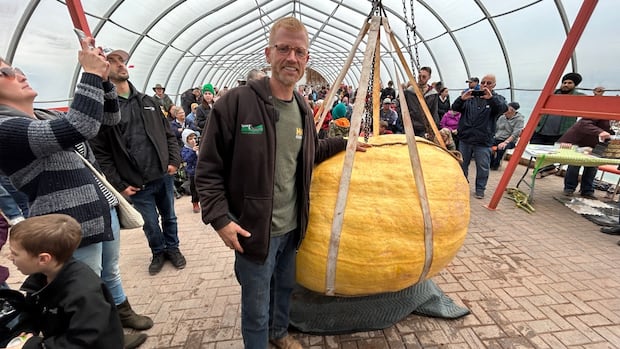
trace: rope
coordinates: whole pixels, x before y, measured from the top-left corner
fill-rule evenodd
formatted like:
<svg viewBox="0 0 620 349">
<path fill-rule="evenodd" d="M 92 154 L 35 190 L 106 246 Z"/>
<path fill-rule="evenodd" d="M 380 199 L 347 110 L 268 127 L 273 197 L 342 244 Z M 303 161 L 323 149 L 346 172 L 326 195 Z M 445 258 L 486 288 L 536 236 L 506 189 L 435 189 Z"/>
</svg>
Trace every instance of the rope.
<svg viewBox="0 0 620 349">
<path fill-rule="evenodd" d="M 517 207 L 522 209 L 528 213 L 532 213 L 536 210 L 528 203 L 529 196 L 522 191 L 517 188 L 505 188 L 509 199 L 515 201 Z"/>
</svg>

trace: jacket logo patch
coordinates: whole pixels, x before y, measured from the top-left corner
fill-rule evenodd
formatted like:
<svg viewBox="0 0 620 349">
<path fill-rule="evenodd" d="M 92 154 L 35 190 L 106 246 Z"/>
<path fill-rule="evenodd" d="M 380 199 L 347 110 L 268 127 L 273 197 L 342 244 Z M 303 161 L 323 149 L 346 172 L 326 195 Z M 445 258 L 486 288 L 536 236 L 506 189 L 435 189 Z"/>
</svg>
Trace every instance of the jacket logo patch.
<svg viewBox="0 0 620 349">
<path fill-rule="evenodd" d="M 263 134 L 264 130 L 264 126 L 261 124 L 257 125 L 247 124 L 241 124 L 241 134 Z"/>
<path fill-rule="evenodd" d="M 296 139 L 302 139 L 303 137 L 303 129 L 301 128 L 296 128 Z"/>
</svg>

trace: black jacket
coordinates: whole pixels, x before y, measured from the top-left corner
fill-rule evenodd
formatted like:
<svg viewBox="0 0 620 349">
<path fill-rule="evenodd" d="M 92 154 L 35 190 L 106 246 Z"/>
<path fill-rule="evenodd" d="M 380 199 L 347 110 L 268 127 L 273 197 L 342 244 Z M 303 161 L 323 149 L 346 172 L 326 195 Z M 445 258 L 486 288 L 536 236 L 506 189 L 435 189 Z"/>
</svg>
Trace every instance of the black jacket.
<svg viewBox="0 0 620 349">
<path fill-rule="evenodd" d="M 460 96 L 456 98 L 452 106 L 452 110 L 460 112 L 461 116 L 458 126 L 458 139 L 468 144 L 478 146 L 492 146 L 496 128 L 497 119 L 509 109 L 504 97 L 492 91 L 493 98 L 487 99 L 476 97 L 466 100 L 462 100 Z"/>
<path fill-rule="evenodd" d="M 144 170 L 138 167 L 130 155 L 122 131 L 122 127 L 131 127 L 129 120 L 129 114 L 140 115 L 144 123 L 145 130 L 137 130 L 145 133 L 159 156 L 160 167 L 162 175 L 167 173 L 168 165 L 179 166 L 181 161 L 179 145 L 175 136 L 172 132 L 168 121 L 159 108 L 159 102 L 147 95 L 136 91 L 134 86 L 130 83 L 131 93 L 128 99 L 119 97 L 121 112 L 121 122 L 114 126 L 102 126 L 97 136 L 89 141 L 97 160 L 108 180 L 117 190 L 122 191 L 129 186 L 141 187 L 146 184 L 142 174 Z"/>
<path fill-rule="evenodd" d="M 46 348 L 51 349 L 118 349 L 123 348 L 123 331 L 113 298 L 99 277 L 85 264 L 72 258 L 62 268 L 54 280 L 47 285 L 46 275 L 39 273 L 30 275 L 22 285 L 21 290 L 26 292 L 27 314 L 27 323 L 29 328 L 37 332 L 41 331 L 44 337 L 34 336 L 25 343 L 24 349 Z"/>
<path fill-rule="evenodd" d="M 230 223 L 229 213 L 238 219 L 240 225 L 253 235 L 249 238 L 239 238 L 244 251 L 244 257 L 262 263 L 267 256 L 271 229 L 276 149 L 276 125 L 279 115 L 273 103 L 268 77 L 261 80 L 252 80 L 246 85 L 232 89 L 216 102 L 207 125 L 201 145 L 196 171 L 195 183 L 200 196 L 203 222 L 211 225 L 217 230 Z M 302 112 L 303 122 L 302 147 L 297 164 L 298 233 L 296 237 L 297 247 L 301 243 L 308 225 L 310 184 L 313 166 L 346 148 L 346 140 L 340 138 L 318 139 L 314 126 L 314 120 L 312 112 L 301 96 L 295 91 L 294 96 Z"/>
</svg>

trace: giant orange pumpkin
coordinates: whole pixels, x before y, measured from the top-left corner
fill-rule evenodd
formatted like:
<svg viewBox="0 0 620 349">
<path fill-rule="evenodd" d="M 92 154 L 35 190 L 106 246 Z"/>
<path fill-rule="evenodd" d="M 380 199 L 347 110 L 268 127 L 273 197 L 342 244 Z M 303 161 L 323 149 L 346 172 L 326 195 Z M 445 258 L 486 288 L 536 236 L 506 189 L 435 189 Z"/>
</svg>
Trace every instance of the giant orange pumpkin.
<svg viewBox="0 0 620 349">
<path fill-rule="evenodd" d="M 383 135 L 370 138 L 370 143 L 376 146 L 365 152 L 357 152 L 355 156 L 335 267 L 335 283 L 333 291 L 337 295 L 360 296 L 401 290 L 418 282 L 423 270 L 425 257 L 424 226 L 419 197 L 412 171 L 405 135 Z M 469 186 L 463 175 L 459 162 L 443 149 L 420 138 L 416 138 L 431 213 L 433 242 L 433 258 L 426 279 L 436 274 L 452 260 L 464 242 L 469 222 Z M 297 282 L 303 286 L 318 293 L 326 293 L 326 275 L 328 249 L 335 206 L 345 154 L 342 152 L 317 166 L 312 178 L 310 216 L 308 231 L 297 256 Z"/>
</svg>

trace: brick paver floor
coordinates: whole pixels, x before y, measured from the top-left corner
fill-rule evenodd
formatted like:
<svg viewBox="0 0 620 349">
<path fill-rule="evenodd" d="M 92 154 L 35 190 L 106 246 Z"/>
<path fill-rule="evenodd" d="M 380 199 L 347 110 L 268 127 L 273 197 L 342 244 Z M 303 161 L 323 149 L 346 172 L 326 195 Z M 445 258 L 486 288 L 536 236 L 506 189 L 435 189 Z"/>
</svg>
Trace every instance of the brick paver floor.
<svg viewBox="0 0 620 349">
<path fill-rule="evenodd" d="M 620 246 L 615 244 L 619 238 L 598 232 L 599 227 L 561 205 L 552 197 L 562 194 L 562 177 L 550 176 L 537 181 L 536 212 L 531 215 L 515 207 L 512 201 L 502 198 L 497 211 L 489 211 L 485 207 L 503 171 L 492 171 L 486 198 L 481 201 L 472 197 L 470 230 L 464 245 L 453 262 L 433 280 L 457 303 L 468 307 L 472 313 L 458 320 L 444 320 L 411 315 L 390 327 L 382 330 L 335 336 L 316 336 L 293 332 L 306 348 L 352 349 L 357 348 L 409 348 L 551 348 L 620 348 Z M 144 235 L 140 230 L 123 231 L 121 267 L 125 290 L 134 308 L 139 312 L 152 316 L 156 324 L 148 333 L 150 339 L 140 348 L 243 348 L 240 330 L 240 290 L 233 273 L 234 256 L 211 228 L 202 224 L 199 214 L 192 214 L 188 196 L 177 200 L 181 248 L 187 259 L 187 268 L 177 271 L 168 262 L 157 276 L 149 276 L 147 270 L 150 254 Z M 18 287 L 24 278 L 11 264 L 10 286 Z M 516 173 L 511 181 L 513 186 L 518 177 Z M 475 175 L 473 164 L 470 177 Z M 3 256 L 1 262 L 6 265 L 7 261 Z"/>
</svg>

